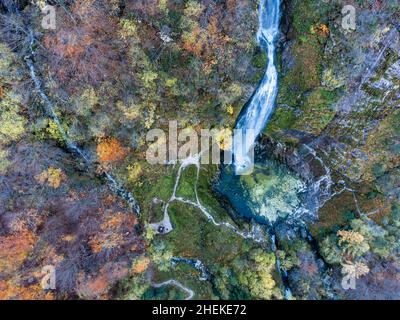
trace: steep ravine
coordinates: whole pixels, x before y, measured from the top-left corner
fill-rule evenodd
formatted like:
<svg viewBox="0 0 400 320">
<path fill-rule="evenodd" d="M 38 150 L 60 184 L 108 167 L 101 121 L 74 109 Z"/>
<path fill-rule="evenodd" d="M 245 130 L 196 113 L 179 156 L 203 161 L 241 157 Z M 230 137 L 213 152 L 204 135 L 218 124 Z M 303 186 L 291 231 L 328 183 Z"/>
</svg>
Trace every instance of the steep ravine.
<svg viewBox="0 0 400 320">
<path fill-rule="evenodd" d="M 345 291 L 341 288 L 340 262 L 326 264 L 320 253 L 320 247 L 327 236 L 336 237 L 339 229 L 348 230 L 352 222 L 361 224 L 362 218 L 373 217 L 367 222 L 375 228 L 387 228 L 385 220 L 391 219 L 390 205 L 398 199 L 398 140 L 398 131 L 395 124 L 398 118 L 399 58 L 400 40 L 396 4 L 390 1 L 382 5 L 370 1 L 357 6 L 358 22 L 356 31 L 347 31 L 342 28 L 340 13 L 344 2 L 340 1 L 324 4 L 313 1 L 286 1 L 282 28 L 284 32 L 281 43 L 279 74 L 280 78 L 277 106 L 256 151 L 260 163 L 272 160 L 286 167 L 306 185 L 301 195 L 303 210 L 298 210 L 292 219 L 277 220 L 270 229 L 279 250 L 289 254 L 290 259 L 299 259 L 299 265 L 283 275 L 295 296 L 311 299 L 376 296 L 387 296 L 383 283 L 372 274 L 358 280 L 364 288 L 372 281 L 376 287 L 367 294 L 361 290 Z M 260 169 L 252 178 L 237 179 L 237 188 L 250 187 L 254 192 L 243 193 L 230 186 L 221 192 L 231 203 L 238 213 L 251 218 L 251 207 L 255 207 L 254 220 L 258 222 L 260 209 L 255 206 L 254 199 L 263 199 L 268 206 L 268 199 L 263 198 L 262 189 L 271 190 L 269 198 L 281 201 L 282 197 L 271 197 L 272 191 L 283 192 L 266 183 L 275 179 L 281 186 L 285 180 L 278 169 L 278 179 L 274 178 L 274 170 L 270 169 L 263 173 Z M 380 260 L 369 252 L 369 256 L 357 257 L 371 268 L 385 269 L 386 259 Z M 247 201 L 251 204 L 246 208 L 242 203 Z M 375 244 L 369 243 L 372 252 Z M 398 282 L 390 280 L 396 286 Z"/>
<path fill-rule="evenodd" d="M 239 177 L 234 175 L 242 172 L 248 161 L 242 154 L 236 155 L 236 150 L 240 147 L 236 140 L 234 149 L 235 159 L 235 171 L 226 167 L 222 169 L 220 178 L 216 185 L 216 191 L 231 204 L 238 214 L 261 224 L 270 236 L 271 250 L 276 253 L 280 250 L 284 250 L 285 242 L 303 241 L 307 244 L 314 261 L 318 261 L 318 272 L 322 278 L 327 268 L 322 258 L 319 254 L 316 242 L 308 231 L 306 224 L 315 220 L 318 210 L 327 201 L 336 194 L 332 189 L 333 183 L 330 170 L 312 147 L 304 144 L 302 154 L 290 153 L 290 149 L 279 145 L 268 144 L 263 137 L 256 150 L 256 171 L 248 176 Z M 255 129 L 255 139 L 259 138 L 259 134 L 268 124 L 268 120 L 273 112 L 278 85 L 275 67 L 275 45 L 274 41 L 278 32 L 275 28 L 279 26 L 280 6 L 280 1 L 265 1 L 260 4 L 260 24 L 259 38 L 267 43 L 268 57 L 267 70 L 265 76 L 251 99 L 239 116 L 236 128 Z M 293 298 L 291 287 L 290 275 L 280 261 L 280 257 L 276 254 L 277 268 L 281 275 L 285 299 Z M 288 189 L 278 187 L 288 178 Z M 253 197 L 256 192 L 263 197 Z M 330 288 L 324 287 L 329 296 Z M 260 179 L 264 174 L 266 183 Z M 293 195 L 290 199 L 287 194 Z M 263 32 L 263 26 L 267 31 Z M 252 183 L 248 182 L 254 179 Z"/>
</svg>

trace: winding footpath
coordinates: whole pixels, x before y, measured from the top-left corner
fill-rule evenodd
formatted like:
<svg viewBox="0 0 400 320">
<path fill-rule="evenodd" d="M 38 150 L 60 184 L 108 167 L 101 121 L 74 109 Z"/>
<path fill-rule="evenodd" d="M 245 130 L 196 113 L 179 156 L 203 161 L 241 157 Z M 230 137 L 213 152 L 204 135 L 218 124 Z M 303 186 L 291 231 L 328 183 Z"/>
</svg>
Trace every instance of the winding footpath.
<svg viewBox="0 0 400 320">
<path fill-rule="evenodd" d="M 179 288 L 185 292 L 187 293 L 187 298 L 186 296 L 185 300 L 190 300 L 194 297 L 195 293 L 194 291 L 189 288 L 188 288 L 183 285 L 178 281 L 173 279 L 172 279 L 159 283 L 152 283 L 152 287 L 156 288 L 160 288 L 164 286 L 169 286 L 171 285 Z"/>
<path fill-rule="evenodd" d="M 244 142 L 241 135 L 239 140 L 235 138 L 233 143 L 234 161 L 236 173 L 240 174 L 247 171 L 252 162 L 248 155 L 250 149 L 267 124 L 270 117 L 274 109 L 278 88 L 278 75 L 275 63 L 276 39 L 279 33 L 280 13 L 280 0 L 260 0 L 259 9 L 259 29 L 257 33 L 257 38 L 261 47 L 266 47 L 268 59 L 268 63 L 265 74 L 259 86 L 246 107 L 239 117 L 235 129 L 244 129 Z M 153 229 L 157 234 L 163 234 L 171 232 L 173 228 L 168 211 L 169 206 L 172 202 L 177 201 L 193 206 L 202 212 L 207 218 L 212 223 L 216 226 L 221 226 L 226 227 L 245 239 L 252 239 L 257 242 L 261 243 L 267 241 L 258 228 L 254 226 L 252 232 L 249 233 L 240 231 L 234 226 L 227 222 L 218 222 L 201 203 L 198 194 L 197 188 L 200 171 L 200 153 L 181 160 L 176 177 L 172 195 L 164 206 L 163 218 L 160 222 L 149 224 L 149 228 Z M 182 172 L 190 165 L 196 166 L 197 172 L 195 186 L 195 201 L 183 198 L 176 195 Z M 184 287 L 175 280 L 170 280 L 158 285 L 175 284 L 187 292 L 193 292 L 189 289 Z M 192 294 L 187 298 L 192 298 Z"/>
<path fill-rule="evenodd" d="M 181 161 L 176 177 L 172 195 L 164 207 L 164 213 L 163 220 L 157 223 L 150 224 L 147 226 L 159 234 L 165 234 L 171 232 L 173 228 L 168 211 L 169 206 L 172 202 L 176 201 L 190 205 L 198 209 L 207 217 L 208 221 L 212 223 L 216 226 L 223 226 L 231 230 L 240 236 L 246 239 L 251 239 L 260 243 L 266 240 L 256 227 L 250 232 L 244 232 L 239 230 L 233 225 L 227 222 L 217 222 L 216 220 L 201 203 L 198 194 L 197 188 L 201 166 L 200 165 L 200 161 L 201 153 L 199 154 L 193 155 Z M 190 165 L 194 165 L 197 169 L 195 187 L 194 189 L 196 201 L 194 201 L 177 196 L 176 194 L 181 177 L 182 172 Z"/>
</svg>

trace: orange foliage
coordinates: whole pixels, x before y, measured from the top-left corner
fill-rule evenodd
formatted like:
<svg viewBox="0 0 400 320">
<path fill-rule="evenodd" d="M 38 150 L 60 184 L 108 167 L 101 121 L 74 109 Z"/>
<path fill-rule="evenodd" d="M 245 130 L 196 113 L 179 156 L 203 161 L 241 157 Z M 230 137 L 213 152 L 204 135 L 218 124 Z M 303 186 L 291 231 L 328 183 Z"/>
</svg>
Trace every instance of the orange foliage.
<svg viewBox="0 0 400 320">
<path fill-rule="evenodd" d="M 125 214 L 121 212 L 112 215 L 105 218 L 105 221 L 100 225 L 101 232 L 91 237 L 89 241 L 89 244 L 93 252 L 98 253 L 105 249 L 109 249 L 116 248 L 120 246 L 125 243 L 126 238 L 124 237 L 129 237 L 129 234 L 126 234 L 126 230 L 132 230 L 137 223 L 137 220 L 135 216 L 131 214 Z"/>
<path fill-rule="evenodd" d="M 196 25 L 190 35 L 184 39 L 183 47 L 185 50 L 194 54 L 198 57 L 203 59 L 205 63 L 205 69 L 206 73 L 210 71 L 213 65 L 217 64 L 219 56 L 223 56 L 226 49 L 226 46 L 231 40 L 225 33 L 224 29 L 220 22 L 220 15 L 217 14 L 210 17 L 206 29 L 202 29 Z"/>
<path fill-rule="evenodd" d="M 33 247 L 36 242 L 37 238 L 30 230 L 25 230 L 19 233 L 0 237 L 0 273 L 6 273 L 13 272 L 19 267 Z"/>
<path fill-rule="evenodd" d="M 54 298 L 53 294 L 49 292 L 43 290 L 40 284 L 31 285 L 26 287 L 21 286 L 14 283 L 10 280 L 6 281 L 0 279 L 0 300 L 7 300 L 11 299 L 22 300 L 53 300 Z"/>
<path fill-rule="evenodd" d="M 224 31 L 220 25 L 218 17 L 214 15 L 210 17 L 209 22 L 207 29 L 207 34 L 209 35 L 211 47 L 216 50 L 224 50 L 224 46 L 229 42 L 232 40 L 226 35 L 225 35 Z"/>
<path fill-rule="evenodd" d="M 132 272 L 135 273 L 142 273 L 147 270 L 148 267 L 150 263 L 150 259 L 146 257 L 144 257 L 135 262 L 134 263 L 132 267 Z"/>
<path fill-rule="evenodd" d="M 111 162 L 120 161 L 124 159 L 127 153 L 126 149 L 122 147 L 118 140 L 114 138 L 108 138 L 110 139 L 105 139 L 98 144 L 97 147 L 97 153 L 98 157 L 101 162 Z"/>
<path fill-rule="evenodd" d="M 115 202 L 119 199 L 113 194 L 109 194 L 105 195 L 105 196 L 102 201 L 103 205 L 107 207 L 110 207 L 115 204 Z"/>
<path fill-rule="evenodd" d="M 99 253 L 104 249 L 110 249 L 118 247 L 122 242 L 123 244 L 123 235 L 116 233 L 109 233 L 105 234 L 101 233 L 103 234 L 98 234 L 90 238 L 89 243 L 89 244 L 91 248 L 94 253 Z"/>
<path fill-rule="evenodd" d="M 59 80 L 69 84 L 71 91 L 79 84 L 83 82 L 95 85 L 104 80 L 116 74 L 119 74 L 120 67 L 119 63 L 120 59 L 120 52 L 121 44 L 117 42 L 118 24 L 115 17 L 110 14 L 111 10 L 107 1 L 79 0 L 70 6 L 73 19 L 61 9 L 57 16 L 57 30 L 53 33 L 48 34 L 44 39 L 44 43 L 50 54 L 52 55 L 50 61 L 51 70 L 58 76 Z"/>
<path fill-rule="evenodd" d="M 107 299 L 108 288 L 117 281 L 122 278 L 128 274 L 128 270 L 124 262 L 119 263 L 111 262 L 103 266 L 98 273 L 93 276 L 85 276 L 82 272 L 79 276 L 78 281 L 78 293 L 81 297 L 88 298 L 96 298 Z"/>
<path fill-rule="evenodd" d="M 323 24 L 322 23 L 319 27 L 319 29 L 324 36 L 328 36 L 330 32 L 330 31 L 327 25 Z"/>
<path fill-rule="evenodd" d="M 80 294 L 84 296 L 89 297 L 94 297 L 92 296 L 106 298 L 105 296 L 101 297 L 106 293 L 109 283 L 106 275 L 104 274 L 100 274 L 100 275 L 94 278 L 89 280 L 85 283 L 85 287 L 83 291 L 81 288 Z M 83 281 L 83 275 L 81 275 L 81 281 Z"/>
<path fill-rule="evenodd" d="M 11 233 L 17 233 L 25 231 L 29 226 L 32 230 L 32 228 L 36 228 L 39 224 L 43 222 L 44 218 L 44 216 L 39 214 L 38 210 L 36 209 L 28 208 L 23 210 L 23 211 L 19 213 L 14 215 L 8 226 L 10 230 Z"/>
<path fill-rule="evenodd" d="M 317 33 L 325 37 L 328 37 L 330 33 L 329 27 L 328 26 L 324 24 L 321 24 L 317 26 L 313 26 L 312 25 L 311 30 L 313 33 Z"/>
<path fill-rule="evenodd" d="M 104 230 L 111 229 L 115 229 L 121 227 L 126 221 L 127 215 L 121 212 L 118 212 L 118 213 L 106 219 L 106 221 L 101 225 L 101 229 Z M 129 221 L 129 223 L 135 225 L 136 223 L 136 217 L 132 215 L 130 215 Z M 130 220 L 134 220 L 132 221 L 130 221 Z"/>
<path fill-rule="evenodd" d="M 183 44 L 183 48 L 187 51 L 192 53 L 199 57 L 201 57 L 203 52 L 203 49 L 205 46 L 204 40 L 201 39 L 202 31 L 199 27 L 196 26 L 193 30 L 191 34 L 190 38 L 186 39 L 185 40 Z"/>
</svg>

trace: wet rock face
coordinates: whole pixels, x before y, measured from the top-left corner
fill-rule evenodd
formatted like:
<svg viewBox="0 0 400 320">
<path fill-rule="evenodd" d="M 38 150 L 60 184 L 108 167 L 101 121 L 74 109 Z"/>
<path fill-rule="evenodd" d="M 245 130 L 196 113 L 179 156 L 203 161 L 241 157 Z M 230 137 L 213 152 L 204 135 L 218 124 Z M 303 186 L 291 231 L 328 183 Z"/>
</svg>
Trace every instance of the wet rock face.
<svg viewBox="0 0 400 320">
<path fill-rule="evenodd" d="M 296 259 L 297 265 L 288 272 L 290 285 L 296 297 L 318 298 L 318 294 L 313 288 L 335 288 L 335 292 L 327 290 L 325 297 L 360 299 L 392 299 L 398 295 L 389 293 L 398 290 L 398 277 L 393 276 L 398 270 L 399 266 L 395 251 L 387 245 L 380 235 L 370 244 L 370 252 L 361 257 L 350 257 L 353 263 L 360 261 L 371 269 L 369 274 L 357 280 L 357 290 L 347 291 L 341 287 L 341 264 L 325 264 L 329 271 L 317 272 L 313 275 L 314 263 L 321 260 L 319 247 L 328 236 L 337 237 L 337 230 L 351 228 L 350 220 L 367 216 L 370 224 L 390 229 L 383 221 L 393 221 L 395 210 L 391 209 L 400 199 L 399 167 L 400 163 L 400 132 L 398 126 L 400 122 L 400 47 L 399 4 L 394 1 L 365 1 L 354 4 L 356 13 L 356 28 L 352 31 L 343 29 L 341 11 L 348 1 L 287 0 L 283 2 L 285 15 L 282 20 L 282 29 L 280 59 L 280 89 L 276 110 L 266 130 L 266 135 L 260 140 L 259 155 L 263 157 L 272 157 L 285 164 L 311 186 L 316 186 L 317 222 L 308 225 L 317 244 L 315 248 L 298 250 L 299 254 L 289 258 L 291 266 Z M 275 228 L 279 248 L 291 249 L 298 240 L 303 238 L 300 233 L 282 224 Z M 379 245 L 384 247 L 390 257 L 377 256 L 371 252 L 382 250 Z"/>
<path fill-rule="evenodd" d="M 399 118 L 400 76 L 400 35 L 397 6 L 390 1 L 384 5 L 371 0 L 355 6 L 356 30 L 347 30 L 342 27 L 342 8 L 348 4 L 344 1 L 321 2 L 309 0 L 305 1 L 292 0 L 283 2 L 285 16 L 282 19 L 280 82 L 280 90 L 275 112 L 266 130 L 267 138 L 262 139 L 261 143 L 270 154 L 284 162 L 303 178 L 310 181 L 327 174 L 327 170 L 334 172 L 333 182 L 340 184 L 342 180 L 358 183 L 379 184 L 378 188 L 387 190 L 386 194 L 392 194 L 387 185 L 382 186 L 379 180 L 392 181 L 391 188 L 398 189 L 393 171 L 399 164 L 399 134 L 395 124 Z"/>
<path fill-rule="evenodd" d="M 302 181 L 303 185 L 303 189 L 301 197 L 301 207 L 304 209 L 301 220 L 306 221 L 312 221 L 317 218 L 318 210 L 326 201 L 328 201 L 334 192 L 333 184 L 330 170 L 324 160 L 317 154 L 318 144 L 322 144 L 324 140 L 311 140 L 315 138 L 302 132 L 293 133 L 293 135 L 297 134 L 298 140 L 298 146 L 288 145 L 280 142 L 271 137 L 266 137 L 261 140 L 257 148 L 257 155 L 260 159 L 271 158 L 275 159 L 286 166 L 290 171 Z M 324 142 L 329 145 L 329 141 Z"/>
<path fill-rule="evenodd" d="M 237 176 L 231 173 L 232 168 L 227 168 L 222 174 L 217 186 L 217 190 L 228 197 L 231 203 L 240 214 L 246 217 L 255 219 L 264 223 L 274 225 L 277 221 L 294 218 L 296 214 L 302 215 L 302 203 L 301 194 L 306 186 L 305 182 L 298 176 L 284 165 L 280 164 L 275 161 L 265 159 L 255 165 L 254 170 L 250 175 Z"/>
<path fill-rule="evenodd" d="M 344 1 L 333 1 L 328 4 L 310 0 L 302 2 L 294 0 L 284 1 L 285 13 L 282 24 L 281 72 L 280 91 L 277 108 L 266 133 L 279 137 L 275 140 L 285 144 L 298 144 L 300 131 L 300 143 L 304 142 L 304 136 L 313 135 L 308 144 L 325 139 L 319 146 L 327 156 L 330 166 L 353 180 L 362 180 L 374 159 L 370 155 L 367 144 L 368 137 L 376 134 L 383 119 L 392 117 L 398 107 L 400 79 L 399 64 L 400 36 L 398 22 L 398 11 L 392 2 L 383 5 L 373 1 L 367 1 L 363 4 L 355 7 L 356 29 L 352 31 L 343 29 L 341 9 L 348 3 Z"/>
<path fill-rule="evenodd" d="M 313 157 L 307 152 L 304 149 L 303 152 L 299 149 L 281 142 L 273 137 L 263 137 L 257 147 L 258 158 L 265 158 L 269 156 L 275 158 L 280 162 L 286 165 L 304 180 L 310 182 L 316 180 L 323 171 L 319 162 L 313 160 Z M 300 135 L 305 138 L 310 136 L 303 132 L 299 132 Z"/>
</svg>

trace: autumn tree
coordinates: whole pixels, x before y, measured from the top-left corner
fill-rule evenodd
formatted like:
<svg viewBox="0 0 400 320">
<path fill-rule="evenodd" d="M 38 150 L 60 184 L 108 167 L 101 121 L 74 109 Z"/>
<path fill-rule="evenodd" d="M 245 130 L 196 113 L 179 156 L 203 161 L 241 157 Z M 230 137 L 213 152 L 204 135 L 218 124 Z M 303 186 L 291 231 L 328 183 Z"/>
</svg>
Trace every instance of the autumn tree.
<svg viewBox="0 0 400 320">
<path fill-rule="evenodd" d="M 127 0 L 126 3 L 127 9 L 134 12 L 144 18 L 147 19 L 156 15 L 167 8 L 165 0 Z"/>
<path fill-rule="evenodd" d="M 16 272 L 17 269 L 27 256 L 32 249 L 35 244 L 37 238 L 33 232 L 26 229 L 21 232 L 5 236 L 0 236 L 0 273 L 4 275 L 8 273 Z"/>
<path fill-rule="evenodd" d="M 245 270 L 243 273 L 239 274 L 239 281 L 248 286 L 251 294 L 254 298 L 263 299 L 270 299 L 272 296 L 274 291 L 273 290 L 276 284 L 272 276 L 272 272 L 275 266 L 275 258 L 273 254 L 268 254 L 261 250 L 251 251 L 250 258 L 253 265 L 253 268 Z"/>
<path fill-rule="evenodd" d="M 236 258 L 233 264 L 233 277 L 228 270 L 225 270 L 225 276 L 229 276 L 230 281 L 235 287 L 239 285 L 238 289 L 242 290 L 245 289 L 250 297 L 254 299 L 270 299 L 277 294 L 276 285 L 272 275 L 275 267 L 275 257 L 273 253 L 267 253 L 259 248 L 251 251 L 245 256 Z M 219 286 L 226 290 L 227 283 L 220 283 Z"/>
<path fill-rule="evenodd" d="M 127 153 L 127 150 L 121 146 L 120 142 L 117 139 L 113 138 L 108 138 L 103 140 L 97 145 L 97 149 L 96 149 L 98 157 L 101 162 L 111 162 L 120 161 L 124 159 Z"/>
<path fill-rule="evenodd" d="M 121 72 L 121 66 L 123 46 L 118 40 L 118 23 L 115 16 L 112 15 L 112 8 L 107 1 L 85 0 L 78 0 L 70 6 L 71 13 L 69 14 L 62 10 L 57 11 L 57 30 L 47 35 L 43 41 L 50 54 L 49 63 L 52 71 L 64 84 L 67 83 L 70 90 L 79 84 L 85 83 L 95 85 L 106 79 L 113 77 Z"/>
<path fill-rule="evenodd" d="M 208 20 L 207 25 L 203 27 L 200 23 L 200 18 L 205 11 L 206 7 L 197 1 L 192 0 L 187 3 L 184 13 L 183 26 L 184 31 L 183 36 L 183 46 L 185 50 L 194 54 L 205 62 L 204 70 L 206 73 L 210 72 L 213 65 L 217 64 L 218 58 L 224 54 L 227 44 L 231 40 L 228 36 L 221 21 L 222 21 L 224 16 L 221 8 L 215 7 L 213 9 L 214 14 L 209 17 Z"/>
<path fill-rule="evenodd" d="M 56 189 L 61 186 L 62 181 L 66 179 L 65 175 L 60 168 L 55 168 L 51 167 L 49 168 L 38 175 L 34 178 L 41 184 L 46 184 L 51 187 Z"/>
</svg>

